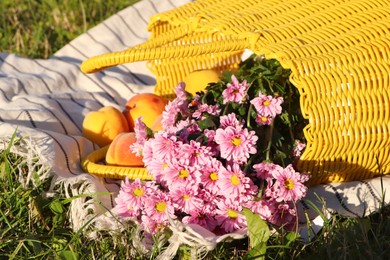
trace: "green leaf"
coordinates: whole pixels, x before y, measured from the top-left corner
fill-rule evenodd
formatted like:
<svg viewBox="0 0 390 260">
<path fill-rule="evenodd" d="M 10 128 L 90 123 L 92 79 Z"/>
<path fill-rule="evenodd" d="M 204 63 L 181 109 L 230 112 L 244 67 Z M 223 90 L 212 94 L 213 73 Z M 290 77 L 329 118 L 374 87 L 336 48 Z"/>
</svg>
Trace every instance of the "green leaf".
<svg viewBox="0 0 390 260">
<path fill-rule="evenodd" d="M 59 200 L 55 200 L 50 204 L 50 208 L 53 213 L 57 215 L 60 214 L 62 214 L 64 211 L 63 205 Z"/>
<path fill-rule="evenodd" d="M 248 209 L 244 207 L 244 214 L 246 218 L 248 229 L 248 235 L 251 249 L 257 247 L 262 244 L 266 244 L 270 236 L 270 231 L 268 226 L 266 222 L 257 214 L 255 214 Z"/>
<path fill-rule="evenodd" d="M 60 259 L 65 260 L 75 260 L 79 259 L 77 253 L 67 250 L 63 251 L 62 250 L 59 254 Z"/>
<path fill-rule="evenodd" d="M 279 116 L 282 121 L 285 125 L 291 126 L 291 123 L 289 118 L 289 114 L 286 112 L 284 112 Z"/>
<path fill-rule="evenodd" d="M 288 232 L 285 236 L 286 241 L 287 239 L 286 244 L 287 246 L 294 242 L 295 241 L 300 238 L 300 235 L 297 233 L 290 231 L 292 232 Z"/>
<path fill-rule="evenodd" d="M 238 110 L 238 111 L 241 116 L 245 116 L 247 113 L 247 108 L 244 106 L 240 106 Z"/>
<path fill-rule="evenodd" d="M 212 117 L 208 117 L 203 120 L 198 121 L 197 123 L 199 127 L 203 130 L 209 128 L 215 127 L 215 124 L 211 118 Z"/>
<path fill-rule="evenodd" d="M 255 260 L 265 259 L 266 248 L 266 243 L 260 243 L 249 251 L 247 253 L 244 259 L 247 260 Z"/>
<path fill-rule="evenodd" d="M 35 254 L 37 254 L 41 252 L 42 250 L 41 242 L 34 240 L 27 240 L 27 244 L 32 248 Z"/>
</svg>

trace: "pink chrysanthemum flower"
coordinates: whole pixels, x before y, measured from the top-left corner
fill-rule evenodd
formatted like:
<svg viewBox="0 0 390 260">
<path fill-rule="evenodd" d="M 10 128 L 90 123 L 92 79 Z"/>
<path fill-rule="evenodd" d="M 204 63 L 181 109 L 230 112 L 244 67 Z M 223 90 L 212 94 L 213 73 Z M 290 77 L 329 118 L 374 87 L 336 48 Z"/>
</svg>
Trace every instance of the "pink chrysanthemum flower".
<svg viewBox="0 0 390 260">
<path fill-rule="evenodd" d="M 242 201 L 246 201 L 252 199 L 257 191 L 257 186 L 255 186 L 250 178 L 246 176 L 244 172 L 240 168 L 239 164 L 233 164 L 232 166 L 228 165 L 225 169 L 222 168 L 219 181 L 218 182 L 218 186 L 220 190 L 221 194 L 227 198 L 233 198 Z"/>
<path fill-rule="evenodd" d="M 176 187 L 182 187 L 188 184 L 197 185 L 200 181 L 200 174 L 195 167 L 188 165 L 184 159 L 182 160 L 173 160 L 170 165 L 168 165 L 164 171 L 164 173 L 161 177 L 161 180 L 165 182 L 170 189 L 176 189 Z"/>
<path fill-rule="evenodd" d="M 294 146 L 293 152 L 293 156 L 296 157 L 296 158 L 301 156 L 303 151 L 306 147 L 306 144 L 298 140 L 296 140 Z"/>
<path fill-rule="evenodd" d="M 189 135 L 192 134 L 196 134 L 201 133 L 201 130 L 196 121 L 196 120 L 191 119 L 189 118 L 184 119 L 186 120 L 181 120 L 177 122 L 175 126 L 170 129 L 171 132 L 179 133 L 179 136 L 178 134 L 179 139 L 183 141 L 183 142 L 187 141 Z"/>
<path fill-rule="evenodd" d="M 167 105 L 166 104 L 165 109 L 162 114 L 162 118 L 161 122 L 163 127 L 163 129 L 168 129 L 174 125 L 179 114 L 181 114 L 186 116 L 190 115 L 187 109 L 189 103 L 186 98 L 185 85 L 182 81 L 175 88 L 176 97 L 173 101 L 169 101 Z"/>
<path fill-rule="evenodd" d="M 127 183 L 125 184 L 122 183 L 122 190 L 129 194 L 128 202 L 135 208 L 141 208 L 147 195 L 147 189 L 145 185 L 143 184 L 139 178 L 131 182 L 126 178 L 125 182 Z"/>
<path fill-rule="evenodd" d="M 270 116 L 266 116 L 264 115 L 258 114 L 255 119 L 256 123 L 260 124 L 261 125 L 270 125 L 274 118 Z"/>
<path fill-rule="evenodd" d="M 145 124 L 142 121 L 143 117 L 139 117 L 136 119 L 134 131 L 135 132 L 136 142 L 130 145 L 130 150 L 138 156 L 143 156 L 143 152 L 142 152 L 144 144 L 148 137 L 146 128 L 147 128 Z"/>
<path fill-rule="evenodd" d="M 250 154 L 254 154 L 257 152 L 256 147 L 256 142 L 258 138 L 253 130 L 249 132 L 247 128 L 240 129 L 228 126 L 225 130 L 220 128 L 216 130 L 215 141 L 220 147 L 220 154 L 222 158 L 236 162 L 241 163 L 246 163 L 250 155 Z"/>
<path fill-rule="evenodd" d="M 269 180 L 274 178 L 274 176 L 278 176 L 280 174 L 277 174 L 283 171 L 283 168 L 280 166 L 276 164 L 269 162 L 263 162 L 253 165 L 253 167 L 254 171 L 255 169 L 256 177 L 260 179 L 269 181 Z"/>
<path fill-rule="evenodd" d="M 145 166 L 146 166 L 152 161 L 154 157 L 153 148 L 153 138 L 152 138 L 144 142 L 142 151 L 143 159 L 142 159 Z"/>
<path fill-rule="evenodd" d="M 212 149 L 210 150 L 213 156 L 215 156 L 219 155 L 219 146 L 215 141 L 215 130 L 207 129 L 206 128 L 203 132 L 204 135 L 207 139 L 207 143 L 206 145 Z"/>
<path fill-rule="evenodd" d="M 172 158 L 176 158 L 176 152 L 178 148 L 182 145 L 182 142 L 177 140 L 177 137 L 173 135 L 167 133 L 163 131 L 159 131 L 155 136 L 153 140 L 152 148 L 153 150 L 153 156 L 157 158 L 163 158 L 166 160 L 172 160 Z"/>
<path fill-rule="evenodd" d="M 147 129 L 146 131 L 147 127 L 146 125 L 143 121 L 142 122 L 143 118 L 142 116 L 136 119 L 134 130 L 137 141 L 143 144 L 143 142 L 148 138 Z"/>
<path fill-rule="evenodd" d="M 161 122 L 163 129 L 168 129 L 173 126 L 174 126 L 177 117 L 180 111 L 181 111 L 182 101 L 178 99 L 174 99 L 176 100 L 170 101 L 168 103 L 165 107 L 165 109 L 162 114 L 162 118 Z"/>
<path fill-rule="evenodd" d="M 218 160 L 215 158 L 211 158 L 205 165 L 201 171 L 201 182 L 204 188 L 208 190 L 213 193 L 218 193 L 219 191 L 218 183 L 220 178 L 220 173 L 224 168 L 223 164 Z"/>
<path fill-rule="evenodd" d="M 278 226 L 282 226 L 286 229 L 288 230 L 292 230 L 296 223 L 296 211 L 293 203 L 280 203 L 274 202 L 273 208 L 274 208 L 272 212 L 273 212 L 268 220 L 271 223 Z M 272 200 L 268 201 L 272 204 Z"/>
<path fill-rule="evenodd" d="M 145 200 L 150 196 L 154 194 L 159 188 L 152 182 L 148 182 L 144 183 L 139 179 L 131 181 L 127 178 L 121 183 L 121 188 L 118 195 L 115 200 L 116 204 L 113 210 L 118 216 L 125 217 L 132 217 L 136 218 L 144 206 Z"/>
<path fill-rule="evenodd" d="M 112 212 L 120 217 L 125 218 L 136 219 L 139 214 L 139 207 L 134 207 L 132 203 L 129 202 L 130 198 L 130 194 L 121 190 L 120 190 L 115 200 L 116 205 L 115 206 L 112 210 Z"/>
<path fill-rule="evenodd" d="M 282 97 L 278 97 L 274 98 L 272 96 L 268 96 L 264 95 L 261 93 L 259 93 L 259 97 L 257 97 L 250 101 L 251 104 L 253 104 L 258 114 L 262 115 L 263 116 L 274 118 L 276 115 L 281 114 L 282 110 L 281 104 L 283 103 L 283 99 Z"/>
<path fill-rule="evenodd" d="M 194 210 L 189 213 L 191 215 L 183 217 L 182 222 L 185 224 L 196 224 L 201 226 L 205 228 L 210 231 L 212 231 L 216 228 L 217 224 L 217 222 L 214 217 L 214 214 L 209 210 L 207 206 L 204 206 L 204 207 Z"/>
<path fill-rule="evenodd" d="M 171 198 L 173 202 L 175 209 L 183 212 L 188 214 L 193 211 L 203 207 L 204 202 L 198 196 L 198 189 L 197 185 L 187 185 L 183 187 L 181 186 L 173 190 L 169 190 L 169 195 Z"/>
<path fill-rule="evenodd" d="M 207 163 L 211 158 L 212 154 L 211 152 L 211 148 L 206 146 L 201 145 L 199 142 L 192 140 L 187 144 L 183 144 L 180 148 L 178 152 L 178 158 L 188 159 L 190 165 L 193 165 L 199 167 L 203 167 L 203 165 Z"/>
<path fill-rule="evenodd" d="M 307 188 L 303 183 L 308 180 L 308 176 L 295 171 L 292 165 L 290 164 L 281 172 L 276 176 L 276 182 L 274 186 L 275 196 L 275 200 L 279 202 L 284 201 L 297 201 L 306 196 Z"/>
<path fill-rule="evenodd" d="M 145 199 L 144 208 L 144 214 L 150 218 L 158 223 L 162 223 L 167 220 L 169 219 L 167 218 L 175 219 L 176 217 L 174 213 L 174 208 L 171 200 L 169 196 L 165 193 L 157 190 L 151 197 L 150 195 L 146 201 Z"/>
<path fill-rule="evenodd" d="M 216 207 L 216 201 L 220 200 L 221 198 L 225 198 L 223 194 L 214 192 L 212 190 L 201 188 L 199 188 L 198 193 L 199 198 L 200 198 L 204 201 L 204 205 L 211 211 L 209 212 L 213 212 Z"/>
<path fill-rule="evenodd" d="M 247 90 L 249 86 L 249 85 L 245 79 L 241 84 L 235 76 L 236 75 L 232 75 L 231 80 L 232 78 L 232 84 L 228 83 L 226 88 L 222 93 L 223 98 L 223 103 L 225 104 L 229 102 L 234 102 L 240 104 L 242 104 L 244 100 L 248 98 Z"/>
<path fill-rule="evenodd" d="M 224 129 L 230 126 L 235 128 L 237 129 L 241 129 L 243 126 L 243 122 L 240 122 L 237 118 L 235 113 L 231 113 L 227 115 L 225 115 L 220 117 L 220 128 Z"/>
<path fill-rule="evenodd" d="M 166 169 L 170 162 L 157 158 L 154 158 L 146 165 L 145 166 L 148 172 L 152 175 L 154 180 L 157 182 L 161 182 L 161 176 L 165 175 L 164 174 L 164 170 Z"/>
<path fill-rule="evenodd" d="M 153 235 L 163 232 L 165 228 L 169 225 L 169 220 L 157 221 L 150 216 L 146 215 L 142 215 L 141 217 L 141 221 L 139 221 L 140 226 L 146 231 L 146 235 L 150 234 Z"/>
<path fill-rule="evenodd" d="M 198 119 L 203 119 L 206 117 L 202 114 L 204 113 L 207 113 L 208 115 L 212 115 L 216 116 L 220 114 L 221 110 L 218 105 L 215 105 L 201 104 L 197 109 L 192 115 L 193 118 Z"/>
<path fill-rule="evenodd" d="M 217 202 L 217 205 L 216 214 L 215 218 L 218 224 L 224 231 L 228 233 L 243 228 L 247 226 L 245 217 L 243 214 L 239 214 L 242 210 L 242 208 L 239 203 L 239 202 L 233 200 L 227 199 L 226 200 L 222 200 Z"/>
<path fill-rule="evenodd" d="M 252 200 L 244 204 L 244 206 L 248 208 L 254 213 L 260 215 L 260 217 L 264 220 L 268 220 L 272 215 L 274 207 L 271 206 L 274 206 L 269 204 L 267 200 L 260 200 L 256 201 Z"/>
<path fill-rule="evenodd" d="M 185 90 L 185 88 L 186 86 L 184 82 L 180 82 L 175 88 L 174 91 L 176 95 L 176 99 L 177 98 L 181 100 L 186 100 L 187 98 L 187 94 Z"/>
</svg>

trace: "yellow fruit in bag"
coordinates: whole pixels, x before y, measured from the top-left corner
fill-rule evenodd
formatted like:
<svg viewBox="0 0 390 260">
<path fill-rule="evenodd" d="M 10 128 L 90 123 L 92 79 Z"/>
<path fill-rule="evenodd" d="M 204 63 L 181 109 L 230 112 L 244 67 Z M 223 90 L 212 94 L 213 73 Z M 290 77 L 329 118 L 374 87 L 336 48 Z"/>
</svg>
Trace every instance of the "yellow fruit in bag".
<svg viewBox="0 0 390 260">
<path fill-rule="evenodd" d="M 111 143 L 116 136 L 120 133 L 125 132 L 129 132 L 129 127 L 125 117 L 122 112 L 114 107 L 110 106 L 106 106 L 96 111 L 92 111 L 88 113 L 85 117 L 83 121 L 82 130 L 83 136 L 102 147 Z"/>
<path fill-rule="evenodd" d="M 186 85 L 185 90 L 193 95 L 197 92 L 202 91 L 206 88 L 209 83 L 215 83 L 219 81 L 220 81 L 220 79 L 219 75 L 216 71 L 212 70 L 199 70 L 197 71 L 191 72 L 191 73 L 187 75 L 184 81 Z"/>
</svg>

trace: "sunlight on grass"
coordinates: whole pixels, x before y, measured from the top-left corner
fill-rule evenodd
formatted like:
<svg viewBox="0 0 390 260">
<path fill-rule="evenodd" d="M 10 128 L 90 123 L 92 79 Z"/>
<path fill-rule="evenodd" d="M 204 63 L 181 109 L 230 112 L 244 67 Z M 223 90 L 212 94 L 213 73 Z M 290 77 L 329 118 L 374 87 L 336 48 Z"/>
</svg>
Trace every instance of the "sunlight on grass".
<svg viewBox="0 0 390 260">
<path fill-rule="evenodd" d="M 50 178 L 41 180 L 37 174 L 43 165 L 37 164 L 33 170 L 33 177 L 29 183 L 24 182 L 28 172 L 25 159 L 11 151 L 11 146 L 25 146 L 23 139 L 14 136 L 6 147 L 0 151 L 0 259 L 45 259 L 49 258 L 72 259 L 78 259 L 82 256 L 91 256 L 86 259 L 152 259 L 158 255 L 164 247 L 156 246 L 147 254 L 133 243 L 135 237 L 141 238 L 133 223 L 123 223 L 124 227 L 122 232 L 111 232 L 107 230 L 101 230 L 96 233 L 96 238 L 90 239 L 82 229 L 75 233 L 71 228 L 67 216 L 69 209 L 69 203 L 72 198 L 66 198 L 60 193 L 56 193 L 52 196 L 47 196 L 47 192 L 50 185 Z M 235 240 L 218 244 L 217 248 L 207 254 L 206 259 L 259 259 L 259 253 L 266 259 L 385 259 L 390 252 L 388 246 L 390 242 L 390 211 L 388 206 L 381 211 L 364 218 L 356 219 L 347 218 L 334 214 L 327 220 L 323 228 L 311 242 L 306 244 L 302 242 L 297 234 L 293 232 L 286 232 L 282 229 L 274 230 L 266 244 L 259 240 L 262 248 L 259 252 L 256 245 L 251 249 L 248 239 Z M 191 249 L 183 245 L 178 252 L 178 258 L 183 259 L 191 259 Z M 261 230 L 254 221 L 250 226 L 256 233 L 266 229 L 262 226 Z"/>
<path fill-rule="evenodd" d="M 36 58 L 47 58 L 73 39 L 112 15 L 113 14 L 138 1 L 139 0 L 122 0 L 118 1 L 112 0 L 95 0 L 91 1 L 81 0 L 44 0 L 40 1 L 30 0 L 2 0 L 0 3 L 0 29 L 0 50 L 3 52 L 15 53 L 25 57 Z"/>
<path fill-rule="evenodd" d="M 60 193 L 48 194 L 51 178 L 41 179 L 38 172 L 42 172 L 44 165 L 38 164 L 32 169 L 26 165 L 26 158 L 11 152 L 11 147 L 23 145 L 23 138 L 14 136 L 5 148 L 0 150 L 0 259 L 150 259 L 157 256 L 166 245 L 155 246 L 147 256 L 133 241 L 142 238 L 132 223 L 126 223 L 122 232 L 98 231 L 94 240 L 85 235 L 82 229 L 77 232 L 72 231 L 68 218 L 69 200 Z M 31 58 L 47 58 L 74 38 L 113 14 L 137 1 L 133 0 L 95 0 L 91 1 L 81 0 L 44 0 L 40 1 L 28 0 L 0 0 L 0 9 L 0 50 Z M 390 207 L 383 207 L 381 211 L 364 218 L 352 219 L 333 214 L 330 219 L 325 219 L 325 225 L 309 243 L 304 244 L 296 233 L 280 230 L 266 239 L 266 247 L 261 241 L 257 244 L 262 246 L 251 252 L 264 254 L 265 259 L 386 259 L 390 253 Z M 216 248 L 207 255 L 205 259 L 251 259 L 247 253 L 252 245 L 247 239 L 219 243 Z M 178 252 L 177 259 L 191 259 L 191 253 L 189 247 L 181 246 Z M 32 170 L 31 180 L 27 180 L 27 174 Z"/>
<path fill-rule="evenodd" d="M 38 163 L 34 165 L 35 158 L 26 159 L 12 152 L 11 147 L 19 148 L 26 145 L 23 138 L 13 136 L 8 145 L 0 151 L 0 259 L 46 259 L 50 258 L 77 259 L 84 254 L 93 256 L 97 259 L 108 259 L 105 257 L 127 259 L 141 255 L 129 241 L 133 240 L 134 232 L 134 226 L 130 225 L 120 234 L 107 231 L 100 231 L 95 239 L 91 239 L 85 236 L 82 229 L 77 232 L 72 231 L 68 218 L 69 203 L 73 198 L 66 198 L 60 193 L 48 192 L 52 178 L 40 179 L 36 172 L 42 172 L 41 168 L 45 166 Z M 33 176 L 31 182 L 23 184 L 28 173 L 32 170 Z M 32 162 L 34 169 L 28 168 L 28 162 Z"/>
</svg>

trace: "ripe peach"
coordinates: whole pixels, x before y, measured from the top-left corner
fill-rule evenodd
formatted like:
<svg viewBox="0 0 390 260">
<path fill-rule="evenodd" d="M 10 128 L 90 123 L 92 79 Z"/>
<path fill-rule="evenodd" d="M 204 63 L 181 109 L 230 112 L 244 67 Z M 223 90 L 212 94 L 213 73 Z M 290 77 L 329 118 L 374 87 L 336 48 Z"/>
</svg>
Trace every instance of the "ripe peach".
<svg viewBox="0 0 390 260">
<path fill-rule="evenodd" d="M 162 128 L 162 113 L 161 115 L 157 117 L 153 124 L 152 123 L 151 129 L 155 132 L 162 130 L 163 126 Z"/>
<path fill-rule="evenodd" d="M 128 123 L 130 131 L 134 131 L 135 122 L 138 117 L 143 117 L 143 121 L 150 129 L 158 116 L 160 116 L 164 110 L 167 104 L 167 100 L 162 97 L 152 93 L 143 93 L 134 96 L 128 100 L 125 106 L 123 113 Z"/>
<path fill-rule="evenodd" d="M 138 156 L 131 151 L 130 145 L 136 142 L 135 132 L 125 132 L 127 133 L 122 133 L 117 136 L 112 142 L 109 146 L 106 155 L 106 162 L 108 165 L 129 166 L 143 166 L 142 156 Z"/>
<path fill-rule="evenodd" d="M 82 130 L 83 135 L 90 140 L 95 143 L 102 147 L 111 143 L 114 138 L 120 133 L 129 131 L 129 127 L 125 117 L 124 116 L 121 111 L 112 106 L 106 106 L 96 111 L 92 111 L 88 113 L 85 117 L 83 121 Z"/>
</svg>

